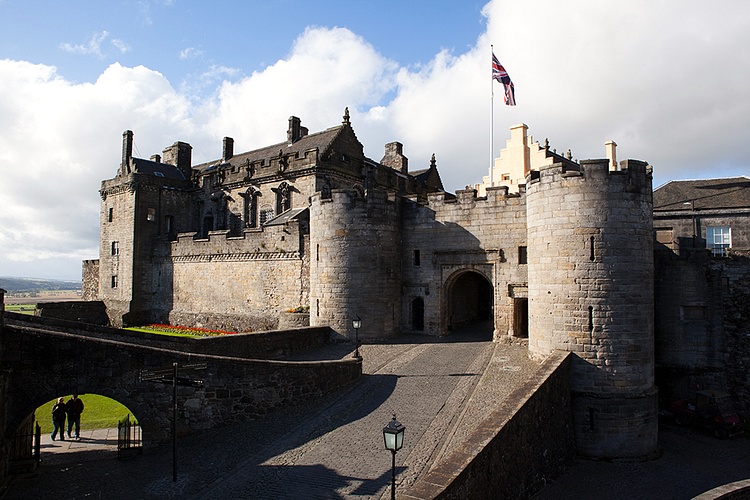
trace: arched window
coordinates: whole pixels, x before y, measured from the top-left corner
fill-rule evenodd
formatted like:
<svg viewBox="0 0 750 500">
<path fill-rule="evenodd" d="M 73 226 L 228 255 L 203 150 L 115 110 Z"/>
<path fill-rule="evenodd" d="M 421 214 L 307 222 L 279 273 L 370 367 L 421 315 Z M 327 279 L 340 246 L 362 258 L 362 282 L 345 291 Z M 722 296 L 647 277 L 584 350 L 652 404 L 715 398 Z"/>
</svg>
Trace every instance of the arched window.
<svg viewBox="0 0 750 500">
<path fill-rule="evenodd" d="M 243 199 L 243 218 L 245 227 L 252 228 L 257 227 L 258 221 L 258 203 L 257 198 L 260 192 L 250 186 L 242 195 Z"/>
<path fill-rule="evenodd" d="M 204 216 L 201 231 L 201 238 L 207 238 L 209 232 L 214 230 L 214 216 L 210 212 Z"/>
<path fill-rule="evenodd" d="M 291 195 L 292 189 L 286 182 L 282 182 L 279 187 L 274 190 L 276 194 L 276 213 L 280 214 L 290 209 L 291 207 Z"/>
</svg>

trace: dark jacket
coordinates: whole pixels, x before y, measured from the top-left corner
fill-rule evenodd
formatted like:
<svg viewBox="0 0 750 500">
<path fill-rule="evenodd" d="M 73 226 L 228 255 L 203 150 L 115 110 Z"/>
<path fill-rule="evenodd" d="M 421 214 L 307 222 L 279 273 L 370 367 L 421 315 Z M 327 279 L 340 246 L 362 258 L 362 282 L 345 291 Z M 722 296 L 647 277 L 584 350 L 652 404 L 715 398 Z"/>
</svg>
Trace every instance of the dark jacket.
<svg viewBox="0 0 750 500">
<path fill-rule="evenodd" d="M 61 403 L 56 403 L 52 409 L 52 414 L 53 420 L 58 422 L 62 421 L 64 422 L 66 418 L 66 403 L 59 404 Z"/>
<path fill-rule="evenodd" d="M 84 405 L 81 399 L 76 398 L 68 401 L 66 407 L 67 413 L 69 417 L 76 417 L 80 416 L 84 409 Z"/>
</svg>

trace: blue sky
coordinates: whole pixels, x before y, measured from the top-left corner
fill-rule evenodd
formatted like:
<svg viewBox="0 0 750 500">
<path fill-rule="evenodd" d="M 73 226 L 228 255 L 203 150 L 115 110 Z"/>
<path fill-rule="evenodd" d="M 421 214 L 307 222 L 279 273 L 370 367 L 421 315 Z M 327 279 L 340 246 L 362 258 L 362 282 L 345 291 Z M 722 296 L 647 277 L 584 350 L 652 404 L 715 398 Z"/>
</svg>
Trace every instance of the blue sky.
<svg viewBox="0 0 750 500">
<path fill-rule="evenodd" d="M 750 13 L 745 0 L 718 0 L 709 4 L 695 0 L 631 0 L 624 2 L 595 0 L 315 1 L 70 1 L 0 0 L 0 275 L 79 279 L 82 259 L 98 258 L 99 185 L 117 171 L 123 130 L 134 130 L 136 154 L 148 158 L 180 139 L 192 144 L 194 164 L 220 157 L 222 136 L 234 137 L 237 152 L 285 140 L 288 116 L 299 116 L 311 132 L 339 124 L 345 106 L 350 109 L 355 130 L 369 157 L 380 160 L 386 142 L 401 141 L 412 170 L 426 167 L 433 152 L 446 188 L 451 192 L 481 181 L 490 164 L 490 142 L 496 155 L 515 123 L 526 123 L 533 138 L 563 152 L 569 148 L 577 159 L 602 157 L 607 139 L 618 142 L 618 159 L 639 158 L 654 165 L 654 187 L 673 179 L 720 177 L 750 174 L 743 143 L 750 134 L 750 57 Z M 500 89 L 495 86 L 494 137 L 490 141 L 490 43 L 516 85 L 517 107 L 503 106 Z"/>
</svg>

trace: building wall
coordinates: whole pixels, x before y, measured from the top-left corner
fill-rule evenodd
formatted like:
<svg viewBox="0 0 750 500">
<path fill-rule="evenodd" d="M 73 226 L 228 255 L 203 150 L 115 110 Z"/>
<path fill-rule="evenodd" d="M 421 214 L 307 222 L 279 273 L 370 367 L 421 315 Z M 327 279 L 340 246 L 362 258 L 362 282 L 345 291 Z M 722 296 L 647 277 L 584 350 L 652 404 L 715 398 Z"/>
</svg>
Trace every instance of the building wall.
<svg viewBox="0 0 750 500">
<path fill-rule="evenodd" d="M 402 304 L 404 321 L 402 327 L 406 331 L 412 331 L 410 308 L 415 298 L 422 298 L 425 306 L 425 334 L 446 334 L 453 328 L 449 309 L 451 285 L 463 273 L 470 271 L 478 273 L 485 277 L 493 287 L 493 317 L 496 338 L 513 334 L 513 320 L 514 300 L 525 296 L 527 282 L 526 265 L 519 263 L 519 247 L 526 246 L 526 208 L 524 195 L 509 195 L 507 187 L 487 188 L 487 197 L 477 197 L 474 190 L 458 191 L 456 199 L 442 194 L 431 195 L 427 206 L 409 202 L 404 212 L 404 225 L 401 257 L 404 277 Z M 415 251 L 419 251 L 419 265 L 415 265 Z"/>
</svg>

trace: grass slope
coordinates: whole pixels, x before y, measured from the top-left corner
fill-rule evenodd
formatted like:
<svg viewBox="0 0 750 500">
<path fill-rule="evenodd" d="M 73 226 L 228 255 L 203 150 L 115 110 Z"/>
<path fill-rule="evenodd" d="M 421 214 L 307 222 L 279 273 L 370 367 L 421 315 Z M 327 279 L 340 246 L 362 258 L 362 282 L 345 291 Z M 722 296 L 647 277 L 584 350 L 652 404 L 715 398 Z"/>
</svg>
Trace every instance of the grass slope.
<svg viewBox="0 0 750 500">
<path fill-rule="evenodd" d="M 120 403 L 110 398 L 104 396 L 93 394 L 83 394 L 78 397 L 84 402 L 84 411 L 81 417 L 81 429 L 91 429 L 110 428 L 117 427 L 118 422 L 128 414 L 132 414 L 128 408 Z M 53 429 L 52 418 L 52 408 L 57 399 L 55 398 L 36 409 L 36 418 L 41 428 L 43 433 L 51 433 Z M 70 394 L 64 398 L 66 402 L 70 399 Z"/>
</svg>

